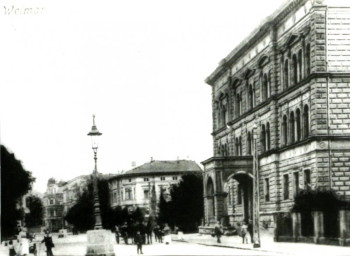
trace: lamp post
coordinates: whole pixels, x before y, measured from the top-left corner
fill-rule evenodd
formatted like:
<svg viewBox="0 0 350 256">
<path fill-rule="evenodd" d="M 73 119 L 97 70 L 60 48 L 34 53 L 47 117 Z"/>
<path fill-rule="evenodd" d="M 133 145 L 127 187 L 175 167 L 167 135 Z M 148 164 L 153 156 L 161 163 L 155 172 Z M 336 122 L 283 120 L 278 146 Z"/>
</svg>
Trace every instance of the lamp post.
<svg viewBox="0 0 350 256">
<path fill-rule="evenodd" d="M 94 228 L 95 230 L 100 229 L 102 229 L 102 223 L 101 219 L 100 206 L 98 194 L 97 172 L 97 153 L 99 137 L 103 134 L 98 131 L 98 130 L 95 123 L 95 115 L 93 115 L 93 124 L 91 130 L 88 134 L 91 138 L 92 143 L 92 147 L 94 154 L 94 160 L 95 164 L 92 176 L 93 182 L 93 188 L 94 208 L 95 224 Z"/>
<path fill-rule="evenodd" d="M 89 230 L 87 233 L 87 252 L 84 256 L 102 256 L 100 255 L 109 256 L 115 256 L 114 250 L 113 246 L 115 241 L 114 237 L 110 231 L 102 229 L 102 225 L 100 207 L 99 199 L 98 195 L 97 172 L 97 160 L 98 138 L 103 134 L 98 131 L 95 122 L 95 115 L 93 115 L 93 125 L 90 132 L 87 135 L 91 137 L 92 144 L 92 148 L 94 153 L 94 160 L 95 164 L 92 176 L 93 182 L 94 211 L 95 223 L 94 230 Z"/>
</svg>

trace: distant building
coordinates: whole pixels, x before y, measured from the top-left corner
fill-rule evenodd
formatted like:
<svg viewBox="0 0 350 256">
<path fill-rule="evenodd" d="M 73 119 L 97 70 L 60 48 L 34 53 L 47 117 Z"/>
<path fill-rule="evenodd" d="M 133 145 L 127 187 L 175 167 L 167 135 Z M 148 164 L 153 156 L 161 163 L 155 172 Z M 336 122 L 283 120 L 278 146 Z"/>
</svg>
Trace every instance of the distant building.
<svg viewBox="0 0 350 256">
<path fill-rule="evenodd" d="M 88 180 L 90 176 L 86 175 L 82 175 L 65 182 L 62 181 L 58 182 L 53 178 L 49 179 L 46 192 L 43 197 L 44 211 L 44 219 L 46 228 L 48 228 L 52 231 L 57 231 L 63 228 L 71 228 L 69 224 L 64 220 L 64 218 L 70 208 L 75 205 L 79 196 L 83 191 L 86 186 Z"/>
<path fill-rule="evenodd" d="M 182 175 L 189 174 L 198 174 L 202 175 L 202 170 L 198 164 L 193 161 L 189 160 L 161 161 L 156 161 L 152 159 L 151 161 L 128 171 L 122 174 L 115 175 L 109 179 L 109 183 L 111 206 L 114 207 L 121 206 L 122 208 L 126 207 L 130 209 L 131 211 L 138 207 L 144 210 L 146 214 L 150 213 L 151 201 L 152 193 L 156 200 L 155 204 L 159 203 L 160 194 L 163 193 L 165 200 L 170 200 L 170 190 L 172 186 L 179 183 Z"/>
<path fill-rule="evenodd" d="M 62 187 L 57 183 L 55 179 L 51 178 L 48 181 L 47 190 L 43 197 L 44 213 L 44 217 L 45 227 L 54 232 L 56 232 L 60 229 L 64 228 L 65 223 L 64 222 L 64 211 L 63 192 Z"/>
<path fill-rule="evenodd" d="M 350 6 L 337 5 L 337 1 L 307 0 L 291 0 L 267 18 L 240 44 L 222 60 L 206 81 L 212 87 L 213 147 L 213 157 L 204 161 L 205 224 L 210 225 L 219 220 L 234 225 L 240 222 L 253 220 L 253 209 L 259 211 L 261 227 L 276 227 L 275 218 L 281 214 L 288 214 L 294 202 L 294 197 L 301 189 L 312 188 L 331 188 L 346 199 L 350 197 L 350 61 L 350 34 L 349 30 L 350 18 Z M 257 180 L 257 194 L 253 194 L 253 184 Z M 260 203 L 254 207 L 254 202 Z M 338 225 L 333 225 L 332 230 Z"/>
</svg>

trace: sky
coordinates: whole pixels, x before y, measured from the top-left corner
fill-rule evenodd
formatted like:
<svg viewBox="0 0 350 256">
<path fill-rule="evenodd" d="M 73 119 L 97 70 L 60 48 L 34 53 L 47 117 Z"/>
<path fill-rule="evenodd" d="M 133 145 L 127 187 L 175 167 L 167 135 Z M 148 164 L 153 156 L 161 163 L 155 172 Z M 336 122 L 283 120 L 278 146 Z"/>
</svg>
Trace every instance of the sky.
<svg viewBox="0 0 350 256">
<path fill-rule="evenodd" d="M 212 136 L 211 87 L 204 82 L 221 60 L 225 57 L 265 18 L 278 8 L 285 1 L 279 0 L 177 0 L 77 1 L 59 0 L 2 0 L 0 6 L 0 134 L 1 144 L 14 153 L 26 170 L 31 171 L 36 180 L 33 190 L 45 192 L 48 179 L 52 177 L 66 181 L 80 175 L 91 174 L 94 166 L 90 139 L 87 135 L 92 125 L 92 115 L 96 114 L 96 124 L 101 134 L 98 152 L 98 172 L 115 174 L 130 169 L 133 161 L 138 165 L 154 160 L 190 159 L 199 163 L 213 156 Z M 33 14 L 23 14 L 23 8 L 32 8 Z"/>
</svg>

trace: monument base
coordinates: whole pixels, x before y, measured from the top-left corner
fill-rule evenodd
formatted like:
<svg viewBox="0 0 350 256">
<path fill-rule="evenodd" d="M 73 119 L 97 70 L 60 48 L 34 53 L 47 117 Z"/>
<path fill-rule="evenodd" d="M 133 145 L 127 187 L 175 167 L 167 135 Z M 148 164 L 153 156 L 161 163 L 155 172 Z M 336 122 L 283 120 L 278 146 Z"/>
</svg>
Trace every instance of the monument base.
<svg viewBox="0 0 350 256">
<path fill-rule="evenodd" d="M 114 249 L 114 235 L 110 232 L 112 231 L 100 229 L 102 230 L 91 230 L 87 232 L 87 249 L 86 256 L 115 256 Z"/>
</svg>

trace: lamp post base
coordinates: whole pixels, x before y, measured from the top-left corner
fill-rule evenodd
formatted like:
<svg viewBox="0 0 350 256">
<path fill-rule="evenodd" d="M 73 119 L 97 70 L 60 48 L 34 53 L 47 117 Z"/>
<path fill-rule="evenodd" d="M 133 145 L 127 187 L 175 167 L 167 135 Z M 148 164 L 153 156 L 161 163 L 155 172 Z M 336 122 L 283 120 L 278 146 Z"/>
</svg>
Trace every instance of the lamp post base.
<svg viewBox="0 0 350 256">
<path fill-rule="evenodd" d="M 115 256 L 114 249 L 114 237 L 110 230 L 106 230 L 101 229 L 99 230 L 91 230 L 87 232 L 87 251 L 85 256 Z"/>
</svg>

